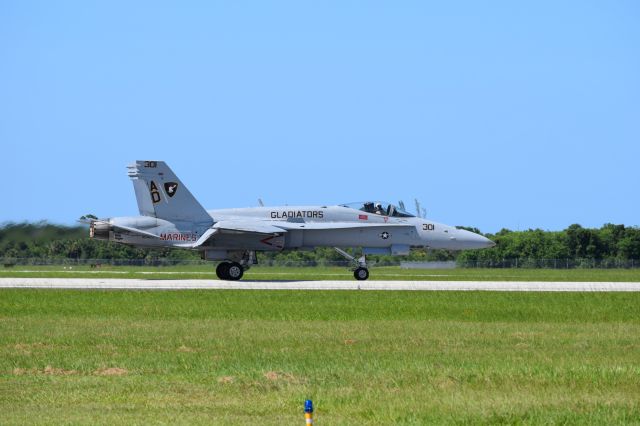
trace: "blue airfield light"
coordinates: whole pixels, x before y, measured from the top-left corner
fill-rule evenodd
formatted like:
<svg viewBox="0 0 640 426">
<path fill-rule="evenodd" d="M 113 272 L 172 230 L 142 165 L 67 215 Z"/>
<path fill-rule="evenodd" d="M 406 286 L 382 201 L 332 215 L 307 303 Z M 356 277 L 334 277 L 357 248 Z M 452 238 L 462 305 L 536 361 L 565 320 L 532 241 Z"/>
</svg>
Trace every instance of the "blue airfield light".
<svg viewBox="0 0 640 426">
<path fill-rule="evenodd" d="M 309 400 L 309 399 L 305 401 L 304 410 L 305 413 L 313 413 L 313 405 L 312 400 Z"/>
<path fill-rule="evenodd" d="M 306 425 L 313 425 L 313 405 L 311 399 L 306 399 L 308 400 L 305 400 L 304 410 L 305 414 L 305 421 Z"/>
<path fill-rule="evenodd" d="M 312 403 L 310 399 L 307 399 L 304 403 L 304 419 L 306 424 L 308 425 L 312 425 L 313 423 L 313 401 Z"/>
</svg>

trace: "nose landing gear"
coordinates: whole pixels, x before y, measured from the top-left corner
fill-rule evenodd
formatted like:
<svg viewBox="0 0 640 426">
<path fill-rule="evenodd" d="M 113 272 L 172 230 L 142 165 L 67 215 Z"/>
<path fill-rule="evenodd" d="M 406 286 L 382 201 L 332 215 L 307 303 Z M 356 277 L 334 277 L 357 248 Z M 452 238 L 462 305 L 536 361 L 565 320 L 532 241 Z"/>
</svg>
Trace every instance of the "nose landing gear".
<svg viewBox="0 0 640 426">
<path fill-rule="evenodd" d="M 354 276 L 356 280 L 367 280 L 369 276 L 369 274 L 368 269 L 367 269 L 363 267 L 357 267 L 354 272 Z"/>
<path fill-rule="evenodd" d="M 366 259 L 365 255 L 363 255 L 357 259 L 353 256 L 338 247 L 333 248 L 341 255 L 350 261 L 354 264 L 354 278 L 357 280 L 367 280 L 369 276 L 369 272 L 366 263 Z"/>
</svg>

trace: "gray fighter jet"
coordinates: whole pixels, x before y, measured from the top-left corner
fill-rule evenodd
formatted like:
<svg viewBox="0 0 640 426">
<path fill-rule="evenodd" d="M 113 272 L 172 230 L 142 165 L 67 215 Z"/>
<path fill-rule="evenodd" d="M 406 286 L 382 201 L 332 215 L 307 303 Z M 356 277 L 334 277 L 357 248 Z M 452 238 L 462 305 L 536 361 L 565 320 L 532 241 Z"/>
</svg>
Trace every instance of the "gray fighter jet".
<svg viewBox="0 0 640 426">
<path fill-rule="evenodd" d="M 366 280 L 369 276 L 366 260 L 366 254 L 407 255 L 412 247 L 455 250 L 486 248 L 495 245 L 492 241 L 478 234 L 415 216 L 392 204 L 376 200 L 331 206 L 290 206 L 205 210 L 167 165 L 161 161 L 138 161 L 128 167 L 136 195 L 140 216 L 90 220 L 90 237 L 146 248 L 181 248 L 200 251 L 203 259 L 220 262 L 216 269 L 217 277 L 226 280 L 239 280 L 250 266 L 256 263 L 256 251 L 278 252 L 284 250 L 309 250 L 315 247 L 332 247 L 351 262 L 356 280 Z M 360 248 L 363 256 L 355 259 L 343 248 Z"/>
</svg>

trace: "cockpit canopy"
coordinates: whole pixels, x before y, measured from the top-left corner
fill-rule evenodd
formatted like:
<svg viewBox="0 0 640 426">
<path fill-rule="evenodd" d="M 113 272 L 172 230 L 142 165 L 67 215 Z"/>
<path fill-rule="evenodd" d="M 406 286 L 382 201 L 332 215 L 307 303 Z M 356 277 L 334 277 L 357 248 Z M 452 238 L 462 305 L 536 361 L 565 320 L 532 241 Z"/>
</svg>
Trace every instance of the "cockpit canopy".
<svg viewBox="0 0 640 426">
<path fill-rule="evenodd" d="M 350 208 L 373 214 L 377 214 L 385 216 L 400 217 L 415 217 L 415 216 L 396 206 L 390 203 L 382 201 L 366 201 L 364 202 L 357 202 L 345 204 L 341 204 L 341 206 Z"/>
</svg>

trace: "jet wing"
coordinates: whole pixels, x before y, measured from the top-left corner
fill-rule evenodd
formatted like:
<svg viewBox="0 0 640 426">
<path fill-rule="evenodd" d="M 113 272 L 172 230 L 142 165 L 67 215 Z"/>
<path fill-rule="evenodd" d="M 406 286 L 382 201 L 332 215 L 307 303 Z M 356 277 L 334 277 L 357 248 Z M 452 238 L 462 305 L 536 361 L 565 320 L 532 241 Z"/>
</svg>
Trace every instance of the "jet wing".
<svg viewBox="0 0 640 426">
<path fill-rule="evenodd" d="M 415 225 L 400 223 L 367 223 L 345 222 L 286 222 L 274 222 L 274 226 L 276 226 L 286 230 L 321 230 L 344 229 L 364 228 L 362 229 L 381 227 L 390 228 L 388 227 L 399 228 L 414 228 Z"/>
<path fill-rule="evenodd" d="M 301 222 L 279 221 L 252 221 L 231 219 L 217 222 L 212 229 L 241 232 L 265 234 L 283 233 L 289 230 L 321 230 L 344 229 L 363 228 L 388 227 L 414 227 L 414 225 L 402 223 L 368 223 L 346 222 Z"/>
<path fill-rule="evenodd" d="M 218 229 L 209 228 L 201 235 L 195 243 L 191 244 L 181 244 L 177 246 L 195 248 L 200 246 L 210 239 L 210 238 L 218 232 Z"/>
<path fill-rule="evenodd" d="M 269 235 L 286 233 L 290 230 L 326 230 L 381 227 L 390 228 L 411 228 L 415 225 L 400 223 L 366 223 L 340 222 L 299 222 L 277 221 L 253 221 L 229 219 L 216 222 L 213 227 L 208 229 L 195 243 L 179 245 L 185 247 L 195 248 L 204 244 L 211 238 L 220 233 L 252 234 Z"/>
<path fill-rule="evenodd" d="M 234 220 L 224 220 L 217 222 L 210 228 L 205 231 L 195 243 L 176 244 L 175 247 L 196 248 L 203 245 L 210 239 L 221 233 L 250 234 L 269 235 L 286 233 L 287 231 L 282 228 L 273 226 L 267 223 L 258 221 Z"/>
<path fill-rule="evenodd" d="M 244 233 L 272 234 L 277 233 L 283 233 L 287 231 L 279 226 L 275 226 L 270 223 L 258 221 L 248 221 L 224 220 L 214 224 L 213 229 L 224 231 L 228 231 Z"/>
</svg>

